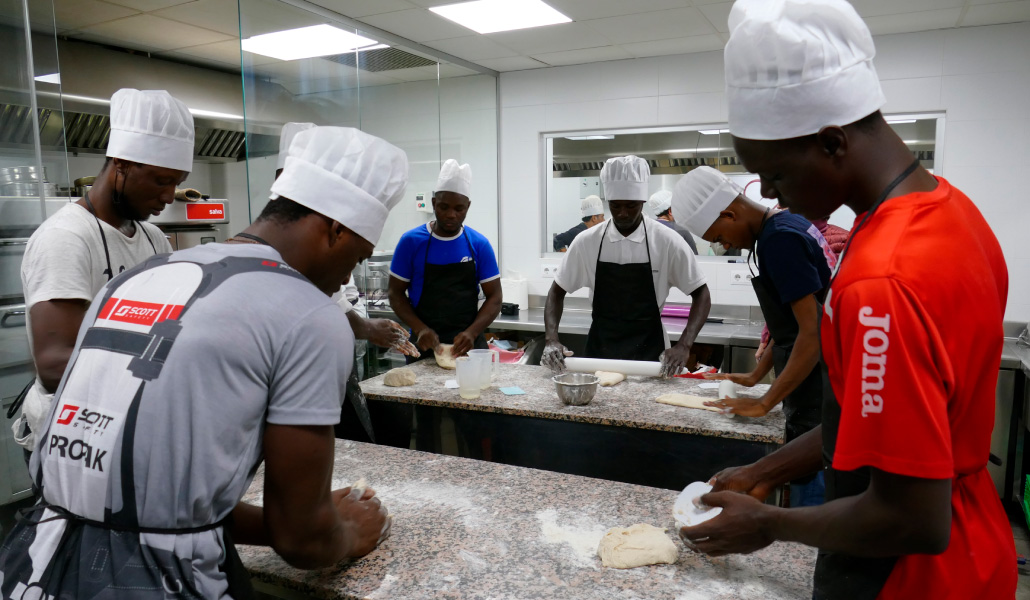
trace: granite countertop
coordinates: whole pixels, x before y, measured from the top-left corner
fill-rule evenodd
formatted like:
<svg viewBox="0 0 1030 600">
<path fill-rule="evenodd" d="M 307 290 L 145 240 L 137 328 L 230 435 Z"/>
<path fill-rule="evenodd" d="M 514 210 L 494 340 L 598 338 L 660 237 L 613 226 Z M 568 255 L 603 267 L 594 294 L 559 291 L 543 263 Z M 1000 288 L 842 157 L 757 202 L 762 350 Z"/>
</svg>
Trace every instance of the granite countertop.
<svg viewBox="0 0 1030 600">
<path fill-rule="evenodd" d="M 704 324 L 696 339 L 698 343 L 752 347 L 757 348 L 760 341 L 763 324 L 754 325 L 746 321 L 740 322 L 712 323 Z M 544 332 L 544 308 L 532 308 L 527 310 L 522 310 L 518 316 L 501 315 L 489 326 L 490 330 L 511 330 Z M 559 334 L 587 335 L 592 320 L 590 311 L 580 310 L 566 310 L 559 325 Z M 662 317 L 662 320 L 671 342 L 678 341 L 687 321 L 683 318 Z M 388 309 L 369 307 L 369 317 L 395 318 L 395 314 Z"/>
<path fill-rule="evenodd" d="M 241 558 L 254 579 L 290 593 L 329 599 L 417 599 L 430 598 L 614 600 L 646 599 L 766 600 L 810 598 L 816 550 L 796 544 L 776 543 L 754 554 L 712 558 L 689 551 L 676 537 L 671 508 L 677 492 L 342 440 L 337 441 L 332 487 L 339 489 L 364 476 L 394 517 L 392 534 L 378 550 L 355 562 L 317 571 L 292 569 L 269 548 L 238 545 Z M 606 529 L 641 522 L 667 528 L 680 551 L 677 563 L 624 570 L 603 568 L 595 550 Z M 263 486 L 263 466 L 243 500 L 260 505 Z"/>
<path fill-rule="evenodd" d="M 361 388 L 368 399 L 542 418 L 718 437 L 776 444 L 784 444 L 785 418 L 780 406 L 761 418 L 729 416 L 710 411 L 670 406 L 655 402 L 655 398 L 665 393 L 678 393 L 717 398 L 717 389 L 700 389 L 702 381 L 691 379 L 662 380 L 657 378 L 632 377 L 613 387 L 600 387 L 588 406 L 566 406 L 558 399 L 549 369 L 539 366 L 500 364 L 492 388 L 483 391 L 478 399 L 468 400 L 460 398 L 458 390 L 445 388 L 445 381 L 456 377 L 455 372 L 438 367 L 433 358 L 410 365 L 417 377 L 416 385 L 406 387 L 388 387 L 383 384 L 384 375 L 361 381 Z M 758 398 L 769 388 L 767 384 L 748 389 L 738 386 L 738 395 Z M 499 388 L 518 385 L 526 395 L 505 396 Z"/>
</svg>

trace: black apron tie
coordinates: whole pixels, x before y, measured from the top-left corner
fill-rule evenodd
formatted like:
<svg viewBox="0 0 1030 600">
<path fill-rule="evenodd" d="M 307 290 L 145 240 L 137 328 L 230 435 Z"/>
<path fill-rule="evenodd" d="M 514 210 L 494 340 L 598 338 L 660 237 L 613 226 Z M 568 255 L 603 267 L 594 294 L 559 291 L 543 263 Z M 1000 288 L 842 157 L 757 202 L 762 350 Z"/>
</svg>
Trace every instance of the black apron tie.
<svg viewBox="0 0 1030 600">
<path fill-rule="evenodd" d="M 665 348 L 665 336 L 654 281 L 646 223 L 641 222 L 640 227 L 644 227 L 644 242 L 648 258 L 646 263 L 619 264 L 601 261 L 601 254 L 611 220 L 602 234 L 596 262 L 592 306 L 592 322 L 588 335 L 585 353 L 586 357 L 628 360 L 657 361 Z"/>
</svg>

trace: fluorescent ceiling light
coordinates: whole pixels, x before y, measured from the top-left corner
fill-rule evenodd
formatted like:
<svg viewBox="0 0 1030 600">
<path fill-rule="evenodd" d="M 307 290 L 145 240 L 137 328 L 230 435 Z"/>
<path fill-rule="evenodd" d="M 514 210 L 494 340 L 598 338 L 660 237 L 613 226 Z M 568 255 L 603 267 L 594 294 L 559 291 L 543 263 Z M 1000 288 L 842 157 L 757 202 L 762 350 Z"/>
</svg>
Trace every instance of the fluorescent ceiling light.
<svg viewBox="0 0 1030 600">
<path fill-rule="evenodd" d="M 34 77 L 34 80 L 39 82 L 53 84 L 60 84 L 61 82 L 60 73 L 53 73 L 51 74 L 43 75 Z"/>
<path fill-rule="evenodd" d="M 718 135 L 722 133 L 729 133 L 729 129 L 721 129 L 717 130 L 699 130 L 699 133 L 703 135 Z"/>
<path fill-rule="evenodd" d="M 469 2 L 432 7 L 430 10 L 458 24 L 482 34 L 522 29 L 571 22 L 571 19 L 540 0 L 476 0 Z"/>
<path fill-rule="evenodd" d="M 318 25 L 264 34 L 241 40 L 241 47 L 245 51 L 286 61 L 341 54 L 375 45 L 376 41 L 326 24 Z"/>
<path fill-rule="evenodd" d="M 390 46 L 386 44 L 375 44 L 375 45 L 364 47 L 359 48 L 357 52 L 362 52 L 370 50 L 381 49 L 389 48 Z"/>
<path fill-rule="evenodd" d="M 583 140 L 608 140 L 616 138 L 614 135 L 587 135 L 585 136 L 566 136 L 565 139 L 578 141 Z"/>
<path fill-rule="evenodd" d="M 238 120 L 244 119 L 241 115 L 198 109 L 189 108 L 189 112 L 196 116 L 227 119 Z"/>
<path fill-rule="evenodd" d="M 903 119 L 897 120 L 887 119 L 887 123 L 892 124 L 897 124 L 916 123 L 916 119 Z"/>
</svg>

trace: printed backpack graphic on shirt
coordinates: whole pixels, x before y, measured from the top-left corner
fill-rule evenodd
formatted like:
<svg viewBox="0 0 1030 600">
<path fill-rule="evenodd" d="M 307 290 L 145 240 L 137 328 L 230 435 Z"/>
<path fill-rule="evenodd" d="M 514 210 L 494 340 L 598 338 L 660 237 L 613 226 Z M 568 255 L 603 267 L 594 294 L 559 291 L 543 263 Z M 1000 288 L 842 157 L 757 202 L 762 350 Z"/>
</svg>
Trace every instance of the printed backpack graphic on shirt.
<svg viewBox="0 0 1030 600">
<path fill-rule="evenodd" d="M 197 292 L 204 278 L 202 266 L 187 262 L 174 262 L 140 271 L 119 284 L 104 302 L 93 324 L 83 336 L 76 356 L 58 393 L 47 434 L 42 446 L 44 480 L 61 481 L 61 485 L 48 486 L 47 500 L 87 518 L 104 521 L 104 502 L 95 501 L 107 494 L 112 473 L 117 477 L 119 448 L 124 438 L 127 418 L 146 382 L 158 376 L 181 326 L 178 320 L 186 305 Z"/>
</svg>

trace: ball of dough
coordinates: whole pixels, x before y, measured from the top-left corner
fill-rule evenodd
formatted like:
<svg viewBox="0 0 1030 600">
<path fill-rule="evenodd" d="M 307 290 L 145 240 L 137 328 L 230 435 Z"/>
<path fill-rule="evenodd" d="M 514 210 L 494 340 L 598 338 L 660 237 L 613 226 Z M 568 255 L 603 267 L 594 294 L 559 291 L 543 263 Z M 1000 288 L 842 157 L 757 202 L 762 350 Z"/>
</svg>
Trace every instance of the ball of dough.
<svg viewBox="0 0 1030 600">
<path fill-rule="evenodd" d="M 453 345 L 449 344 L 440 344 L 440 351 L 435 353 L 435 358 L 438 365 L 442 368 L 452 370 L 456 369 L 455 357 L 453 355 L 452 351 Z"/>
<path fill-rule="evenodd" d="M 416 382 L 416 375 L 414 371 L 407 367 L 400 367 L 388 371 L 384 377 L 384 385 L 391 387 L 401 387 L 414 385 Z"/>
<path fill-rule="evenodd" d="M 656 564 L 674 564 L 678 557 L 677 547 L 665 533 L 665 529 L 642 523 L 626 528 L 615 527 L 609 530 L 602 539 L 598 548 L 598 554 L 604 566 L 623 569 Z"/>
<path fill-rule="evenodd" d="M 602 387 L 608 387 L 616 385 L 627 379 L 625 375 L 620 373 L 603 371 L 596 371 L 595 376 L 599 377 L 599 382 Z"/>
</svg>

